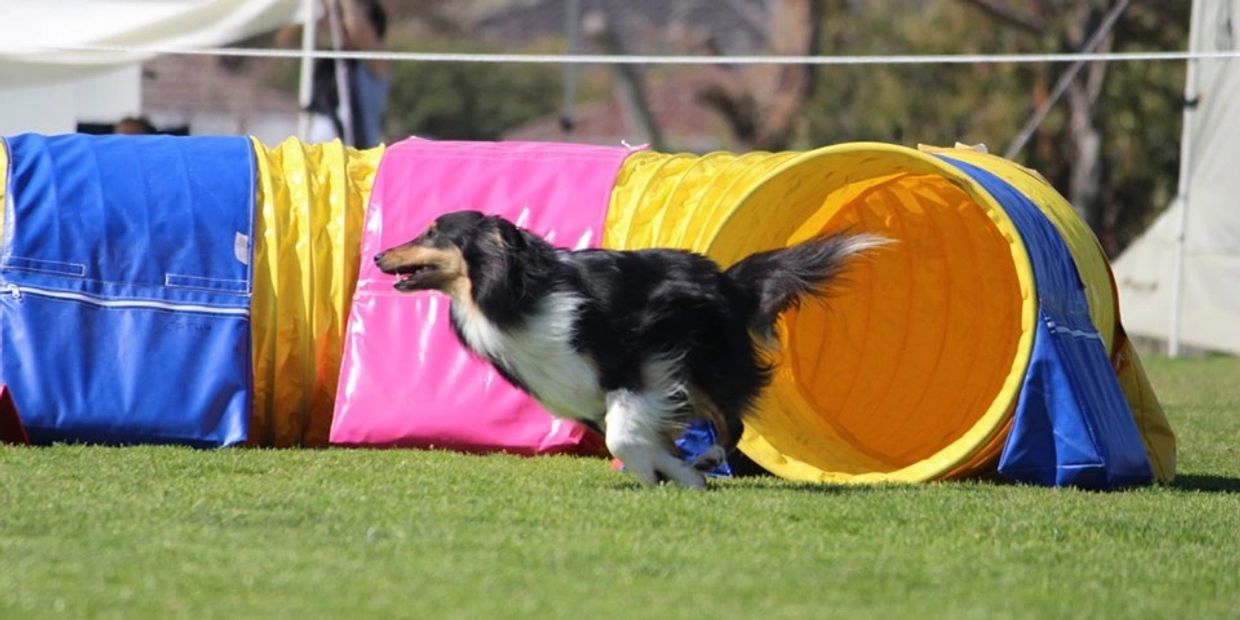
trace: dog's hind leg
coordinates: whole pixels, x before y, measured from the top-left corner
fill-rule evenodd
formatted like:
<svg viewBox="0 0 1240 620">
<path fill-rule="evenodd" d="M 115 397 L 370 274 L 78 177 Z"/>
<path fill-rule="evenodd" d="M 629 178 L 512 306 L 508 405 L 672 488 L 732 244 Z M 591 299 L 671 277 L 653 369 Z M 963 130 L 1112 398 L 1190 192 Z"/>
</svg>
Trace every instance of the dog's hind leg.
<svg viewBox="0 0 1240 620">
<path fill-rule="evenodd" d="M 668 399 L 658 394 L 619 389 L 608 393 L 606 397 L 606 446 L 643 484 L 654 485 L 666 479 L 691 488 L 706 488 L 704 475 L 678 458 L 668 440 L 669 426 L 675 419 L 675 411 L 665 411 Z"/>
</svg>

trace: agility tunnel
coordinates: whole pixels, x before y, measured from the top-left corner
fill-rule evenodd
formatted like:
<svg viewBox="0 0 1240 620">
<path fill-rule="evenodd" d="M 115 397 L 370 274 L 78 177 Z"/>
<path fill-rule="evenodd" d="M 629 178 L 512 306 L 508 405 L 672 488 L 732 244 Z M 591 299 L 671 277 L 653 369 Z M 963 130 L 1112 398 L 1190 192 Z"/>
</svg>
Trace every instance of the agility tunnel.
<svg viewBox="0 0 1240 620">
<path fill-rule="evenodd" d="M 1174 477 L 1175 439 L 1120 324 L 1109 268 L 1095 240 L 1066 202 L 1033 171 L 968 148 L 918 150 L 873 143 L 844 144 L 806 152 L 687 155 L 578 145 L 440 142 L 410 139 L 383 150 L 361 151 L 289 141 L 272 150 L 254 141 L 252 160 L 234 164 L 254 173 L 253 284 L 248 313 L 252 325 L 251 400 L 246 437 L 251 445 L 323 445 L 326 437 L 338 445 L 435 447 L 481 451 L 597 453 L 599 438 L 571 423 L 556 421 L 458 348 L 444 320 L 446 301 L 433 295 L 399 297 L 363 257 L 412 237 L 438 213 L 466 207 L 504 214 L 564 247 L 680 247 L 704 252 L 725 266 L 748 254 L 842 228 L 885 234 L 897 243 L 855 264 L 829 300 L 786 315 L 780 330 L 783 346 L 774 381 L 742 438 L 741 449 L 762 467 L 785 478 L 830 482 L 923 481 L 993 474 L 1040 484 L 1112 488 Z M 23 420 L 53 419 L 63 427 L 75 423 L 72 412 L 46 416 L 38 399 L 21 392 L 53 389 L 51 380 L 16 386 L 11 375 L 54 376 L 53 361 L 35 369 L 6 345 L 24 329 L 5 313 L 2 382 L 9 384 Z M 8 207 L 28 192 L 43 193 L 9 171 L 1 277 L 7 288 L 29 274 L 7 259 L 26 235 L 22 213 Z M 132 441 L 94 435 L 83 439 L 106 442 Z M 210 415 L 176 410 L 164 416 Z"/>
<path fill-rule="evenodd" d="M 362 218 L 382 148 L 361 151 L 333 143 L 308 146 L 292 139 L 272 149 L 246 137 L 208 138 L 55 136 L 24 135 L 8 139 L 0 153 L 5 211 L 1 273 L 6 293 L 0 301 L 0 382 L 9 384 L 30 437 L 36 442 L 181 443 L 198 446 L 325 446 L 330 428 L 343 329 L 356 277 Z"/>
<path fill-rule="evenodd" d="M 671 245 L 701 251 L 726 266 L 752 252 L 789 245 L 823 232 L 845 229 L 883 234 L 898 243 L 855 265 L 846 282 L 826 304 L 808 304 L 786 316 L 780 330 L 784 353 L 773 383 L 742 438 L 741 450 L 767 469 L 790 479 L 839 482 L 916 481 L 976 475 L 998 470 L 1010 478 L 1043 483 L 1106 487 L 1138 483 L 1153 475 L 1168 481 L 1174 472 L 1174 438 L 1133 351 L 1120 329 L 1111 275 L 1096 240 L 1063 199 L 1033 171 L 968 148 L 914 150 L 885 144 L 847 144 L 804 153 L 679 155 L 637 153 L 626 162 L 612 196 L 604 245 L 620 249 Z"/>
</svg>

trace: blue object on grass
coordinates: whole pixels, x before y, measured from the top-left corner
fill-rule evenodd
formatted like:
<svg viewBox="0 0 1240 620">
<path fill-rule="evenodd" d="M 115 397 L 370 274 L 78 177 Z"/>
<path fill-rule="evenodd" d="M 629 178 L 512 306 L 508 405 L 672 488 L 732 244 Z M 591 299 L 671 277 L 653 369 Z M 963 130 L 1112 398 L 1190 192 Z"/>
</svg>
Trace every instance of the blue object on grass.
<svg viewBox="0 0 1240 620">
<path fill-rule="evenodd" d="M 700 455 L 716 443 L 717 439 L 717 434 L 712 424 L 706 420 L 698 420 L 691 424 L 675 442 L 676 447 L 680 450 L 683 460 L 692 463 Z M 732 477 L 732 471 L 726 459 L 714 469 L 706 473 L 711 476 L 722 477 Z"/>
</svg>

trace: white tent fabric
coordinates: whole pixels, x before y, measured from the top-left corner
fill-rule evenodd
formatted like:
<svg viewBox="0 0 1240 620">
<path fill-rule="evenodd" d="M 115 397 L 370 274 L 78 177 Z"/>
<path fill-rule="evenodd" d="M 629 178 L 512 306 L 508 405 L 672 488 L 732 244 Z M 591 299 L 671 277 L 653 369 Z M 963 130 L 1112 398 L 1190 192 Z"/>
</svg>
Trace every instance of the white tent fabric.
<svg viewBox="0 0 1240 620">
<path fill-rule="evenodd" d="M 1124 324 L 1130 334 L 1166 339 L 1172 336 L 1177 264 L 1177 237 L 1183 220 L 1185 242 L 1178 327 L 1180 342 L 1199 348 L 1240 354 L 1240 61 L 1233 59 L 1197 60 L 1197 104 L 1184 135 L 1187 148 L 1181 154 L 1189 158 L 1187 173 L 1181 181 L 1183 200 L 1177 200 L 1114 264 Z M 1240 0 L 1198 0 L 1193 22 L 1195 51 L 1224 51 L 1240 49 Z"/>
<path fill-rule="evenodd" d="M 270 31 L 295 20 L 303 3 L 299 0 L 0 0 L 0 24 L 5 24 L 5 35 L 0 38 L 0 83 L 10 86 L 24 86 L 56 81 L 143 61 L 151 55 L 125 52 L 50 51 L 45 48 L 91 45 L 168 48 L 210 47 L 228 44 L 252 35 Z"/>
</svg>

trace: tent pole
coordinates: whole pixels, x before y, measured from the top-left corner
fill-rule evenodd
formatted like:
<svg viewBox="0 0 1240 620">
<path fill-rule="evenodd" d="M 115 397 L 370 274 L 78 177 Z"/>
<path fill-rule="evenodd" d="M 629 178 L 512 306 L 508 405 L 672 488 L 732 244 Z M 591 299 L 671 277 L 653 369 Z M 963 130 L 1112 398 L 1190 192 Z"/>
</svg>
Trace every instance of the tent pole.
<svg viewBox="0 0 1240 620">
<path fill-rule="evenodd" d="M 574 110 L 576 91 L 576 77 L 577 67 L 573 64 L 564 64 L 563 69 L 563 98 L 560 122 L 562 130 L 566 136 L 572 134 L 575 125 Z M 577 54 L 579 33 L 580 13 L 580 0 L 568 0 L 566 22 L 567 54 Z"/>
<path fill-rule="evenodd" d="M 304 142 L 308 139 L 310 120 L 308 109 L 312 95 L 313 57 L 315 33 L 315 4 L 317 0 L 303 0 L 302 10 L 304 15 L 301 41 L 302 53 L 300 71 L 298 100 L 301 108 L 298 117 L 297 134 L 300 140 Z"/>
<path fill-rule="evenodd" d="M 1178 357 L 1180 353 L 1180 338 L 1184 284 L 1183 276 L 1186 253 L 1186 238 L 1190 195 L 1189 191 L 1193 129 L 1193 119 L 1200 95 L 1197 84 L 1199 59 L 1187 60 L 1182 124 L 1181 155 L 1176 201 L 1180 209 L 1175 238 L 1176 244 L 1172 278 L 1172 295 L 1170 316 L 1171 324 L 1168 334 L 1167 353 L 1170 358 Z M 1201 33 L 1203 11 L 1200 0 L 1192 0 L 1188 49 L 1191 53 L 1197 50 Z"/>
<path fill-rule="evenodd" d="M 337 57 L 334 62 L 338 97 L 338 113 L 342 128 L 342 140 L 346 146 L 357 146 L 354 135 L 352 101 L 348 66 L 344 59 Z M 328 18 L 333 52 L 342 52 L 344 45 L 344 34 L 340 6 L 337 0 L 328 0 Z"/>
</svg>

